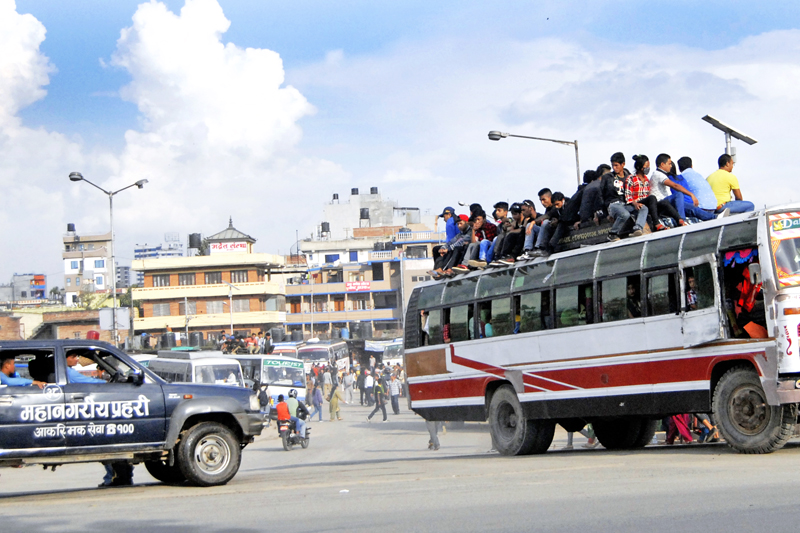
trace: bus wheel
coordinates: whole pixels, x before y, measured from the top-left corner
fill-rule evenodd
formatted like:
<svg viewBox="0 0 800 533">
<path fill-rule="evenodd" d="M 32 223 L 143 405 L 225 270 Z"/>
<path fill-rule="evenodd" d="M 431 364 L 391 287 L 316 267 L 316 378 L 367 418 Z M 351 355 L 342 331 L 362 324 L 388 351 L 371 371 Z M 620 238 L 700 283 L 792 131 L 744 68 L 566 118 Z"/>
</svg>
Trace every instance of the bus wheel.
<svg viewBox="0 0 800 533">
<path fill-rule="evenodd" d="M 631 447 L 634 448 L 641 448 L 651 443 L 660 422 L 659 420 L 643 419 L 640 432 Z"/>
<path fill-rule="evenodd" d="M 595 436 L 604 447 L 609 450 L 629 449 L 635 447 L 643 433 L 643 427 L 646 421 L 639 418 L 619 418 L 621 419 L 599 420 L 593 422 L 593 427 L 595 432 Z"/>
<path fill-rule="evenodd" d="M 516 393 L 511 386 L 502 386 L 493 394 L 489 409 L 489 421 L 494 448 L 502 455 L 525 455 L 534 453 L 538 454 L 546 452 L 552 442 L 555 429 L 555 422 L 547 420 L 526 420 Z"/>
<path fill-rule="evenodd" d="M 729 446 L 742 453 L 760 454 L 773 452 L 783 447 L 792 435 L 797 417 L 797 411 L 795 405 L 773 406 L 768 405 L 759 377 L 751 368 L 740 366 L 729 370 L 722 376 L 715 389 L 712 404 L 714 419 L 719 430 Z"/>
</svg>

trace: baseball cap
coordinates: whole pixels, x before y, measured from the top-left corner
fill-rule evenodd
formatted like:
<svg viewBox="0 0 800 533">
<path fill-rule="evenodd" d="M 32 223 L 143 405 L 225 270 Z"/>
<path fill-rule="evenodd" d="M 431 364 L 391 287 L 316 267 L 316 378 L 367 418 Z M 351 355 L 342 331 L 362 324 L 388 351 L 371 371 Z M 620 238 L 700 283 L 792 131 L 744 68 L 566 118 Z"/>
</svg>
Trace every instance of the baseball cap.
<svg viewBox="0 0 800 533">
<path fill-rule="evenodd" d="M 460 215 L 458 215 L 458 217 L 461 221 L 468 222 L 469 222 L 469 218 L 468 215 L 462 214 Z"/>
<path fill-rule="evenodd" d="M 530 207 L 534 207 L 534 205 L 535 205 L 533 201 L 529 199 L 527 199 L 523 201 L 522 204 Z"/>
<path fill-rule="evenodd" d="M 453 207 L 447 206 L 449 207 L 445 207 L 443 211 L 439 216 L 442 217 L 446 214 L 449 213 L 452 215 L 453 215 L 455 211 Z"/>
</svg>

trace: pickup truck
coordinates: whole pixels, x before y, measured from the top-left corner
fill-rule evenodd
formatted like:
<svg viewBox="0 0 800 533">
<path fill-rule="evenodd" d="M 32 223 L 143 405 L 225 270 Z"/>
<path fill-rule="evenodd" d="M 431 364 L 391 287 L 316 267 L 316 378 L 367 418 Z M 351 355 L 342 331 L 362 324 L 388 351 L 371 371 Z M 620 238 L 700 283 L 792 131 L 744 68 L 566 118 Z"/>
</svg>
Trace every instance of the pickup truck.
<svg viewBox="0 0 800 533">
<path fill-rule="evenodd" d="M 234 477 L 240 467 L 242 449 L 261 433 L 263 421 L 257 396 L 249 389 L 230 386 L 168 383 L 111 344 L 89 340 L 42 340 L 38 341 L 0 341 L 0 365 L 10 358 L 27 366 L 28 373 L 38 384 L 0 386 L 0 466 L 42 465 L 55 467 L 62 464 L 88 462 L 144 464 L 151 476 L 165 483 L 204 486 L 223 485 Z M 82 366 L 97 365 L 92 383 L 70 366 L 78 360 Z"/>
</svg>

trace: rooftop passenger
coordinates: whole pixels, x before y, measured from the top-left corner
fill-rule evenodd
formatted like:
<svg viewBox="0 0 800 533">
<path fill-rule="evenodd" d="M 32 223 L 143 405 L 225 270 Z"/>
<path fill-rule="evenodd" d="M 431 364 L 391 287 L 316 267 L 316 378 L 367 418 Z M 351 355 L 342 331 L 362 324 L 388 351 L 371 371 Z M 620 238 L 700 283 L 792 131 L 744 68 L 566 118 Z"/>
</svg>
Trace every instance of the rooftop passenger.
<svg viewBox="0 0 800 533">
<path fill-rule="evenodd" d="M 723 154 L 718 160 L 719 169 L 706 178 L 712 189 L 716 198 L 718 204 L 716 210 L 719 212 L 725 209 L 729 209 L 731 213 L 740 213 L 754 211 L 754 203 L 743 200 L 738 180 L 736 176 L 731 173 L 734 165 L 732 157 L 727 154 Z M 731 201 L 731 193 L 735 198 Z"/>
<path fill-rule="evenodd" d="M 441 215 L 439 215 L 445 222 L 446 241 L 448 242 L 458 234 L 457 221 L 455 217 L 455 211 L 453 207 L 446 207 L 443 211 Z"/>
<path fill-rule="evenodd" d="M 625 157 L 620 151 L 611 156 L 612 171 L 604 174 L 601 180 L 601 190 L 604 209 L 613 220 L 613 224 L 608 236 L 609 241 L 616 241 L 620 239 L 620 235 L 633 214 L 637 215 L 631 236 L 640 236 L 647 219 L 648 210 L 646 206 L 636 207 L 632 204 L 628 204 L 625 195 L 626 181 L 630 174 L 625 167 Z"/>
<path fill-rule="evenodd" d="M 560 239 L 565 236 L 575 221 L 577 214 L 576 210 L 571 209 L 571 199 L 566 197 L 560 192 L 554 192 L 551 196 L 553 210 L 548 220 L 548 224 L 542 226 L 536 249 L 531 255 L 535 256 L 545 256 L 554 252 Z"/>
<path fill-rule="evenodd" d="M 713 216 L 717 206 L 717 201 L 710 185 L 702 175 L 693 169 L 693 163 L 691 157 L 683 156 L 678 161 L 678 167 L 681 173 L 680 176 L 685 182 L 683 185 L 695 195 L 699 203 L 695 210 L 702 210 L 705 214 Z M 695 217 L 702 220 L 704 220 L 700 217 Z"/>
<path fill-rule="evenodd" d="M 499 202 L 494 205 L 493 215 L 496 223 L 492 223 L 487 220 L 483 223 L 487 226 L 491 225 L 493 228 L 488 230 L 489 232 L 494 231 L 494 237 L 490 238 L 486 238 L 480 242 L 480 248 L 477 260 L 469 260 L 468 265 L 474 267 L 483 268 L 493 261 L 495 247 L 502 250 L 502 243 L 504 239 L 503 228 L 503 221 L 507 218 L 508 210 L 508 202 Z"/>
<path fill-rule="evenodd" d="M 452 267 L 460 264 L 471 238 L 471 227 L 467 215 L 459 215 L 457 224 L 459 232 L 454 238 L 438 248 L 439 257 L 435 258 L 434 271 L 431 271 L 431 275 L 435 277 L 439 277 L 444 274 L 453 274 Z"/>
<path fill-rule="evenodd" d="M 674 180 L 674 164 L 668 154 L 661 153 L 656 159 L 657 168 L 650 178 L 651 191 L 658 201 L 659 210 L 666 210 L 666 204 L 669 203 L 677 213 L 680 221 L 685 221 L 686 215 L 702 220 L 709 220 L 714 217 L 709 215 L 701 210 L 695 208 L 699 205 L 699 201 L 693 193 Z M 686 195 L 691 201 L 685 202 Z"/>
<path fill-rule="evenodd" d="M 579 210 L 580 222 L 575 224 L 575 230 L 579 227 L 589 227 L 593 221 L 595 225 L 599 225 L 600 218 L 603 208 L 601 190 L 601 179 L 602 175 L 598 166 L 598 170 L 589 170 L 585 171 L 583 177 L 584 185 L 580 190 L 580 199 L 576 198 L 577 195 L 573 195 L 572 200 L 576 203 L 575 207 Z M 607 165 L 600 165 L 606 168 Z"/>
<path fill-rule="evenodd" d="M 626 203 L 638 210 L 643 206 L 647 207 L 648 213 L 648 218 L 650 222 L 652 231 L 658 231 L 668 229 L 660 220 L 658 203 L 655 197 L 651 194 L 649 181 L 647 176 L 650 172 L 650 165 L 649 158 L 644 155 L 633 155 L 634 162 L 635 174 L 628 176 L 625 187 L 625 195 Z"/>
<path fill-rule="evenodd" d="M 505 236 L 502 249 L 500 253 L 496 254 L 497 259 L 490 264 L 493 266 L 499 266 L 513 264 L 515 257 L 521 253 L 524 241 L 525 231 L 523 211 L 523 206 L 519 203 L 513 203 L 509 209 L 511 216 L 511 221 L 504 224 L 504 230 Z"/>
<path fill-rule="evenodd" d="M 479 260 L 480 251 L 482 242 L 490 243 L 496 236 L 497 229 L 495 225 L 486 221 L 486 214 L 482 211 L 476 211 L 470 221 L 472 228 L 472 235 L 471 240 L 466 250 L 462 264 L 452 270 L 462 272 L 468 270 L 465 264 L 478 268 L 486 267 L 487 262 Z"/>
</svg>

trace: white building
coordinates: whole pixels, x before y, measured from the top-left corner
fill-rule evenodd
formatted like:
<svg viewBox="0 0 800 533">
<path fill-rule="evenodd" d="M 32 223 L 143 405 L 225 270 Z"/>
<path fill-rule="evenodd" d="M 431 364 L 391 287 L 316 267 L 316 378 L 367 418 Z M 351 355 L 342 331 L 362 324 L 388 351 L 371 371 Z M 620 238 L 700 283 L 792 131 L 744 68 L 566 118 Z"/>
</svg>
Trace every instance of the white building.
<svg viewBox="0 0 800 533">
<path fill-rule="evenodd" d="M 80 236 L 76 233 L 74 224 L 68 224 L 68 231 L 63 237 L 63 252 L 65 301 L 65 305 L 78 305 L 81 293 L 90 293 L 110 291 L 112 286 L 111 274 L 111 233 L 86 235 Z"/>
</svg>

